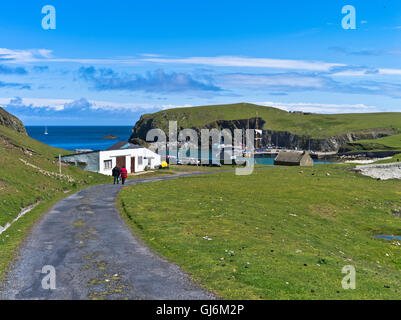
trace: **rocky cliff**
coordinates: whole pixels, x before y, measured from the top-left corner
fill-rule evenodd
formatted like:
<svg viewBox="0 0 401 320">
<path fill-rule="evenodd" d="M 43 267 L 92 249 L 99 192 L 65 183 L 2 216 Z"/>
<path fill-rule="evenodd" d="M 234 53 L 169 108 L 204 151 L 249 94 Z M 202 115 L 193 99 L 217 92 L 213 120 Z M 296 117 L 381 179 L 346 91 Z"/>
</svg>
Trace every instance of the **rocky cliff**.
<svg viewBox="0 0 401 320">
<path fill-rule="evenodd" d="M 19 132 L 25 134 L 27 134 L 26 130 L 21 120 L 14 116 L 9 113 L 2 108 L 0 106 L 0 125 L 2 125 Z"/>
<path fill-rule="evenodd" d="M 208 123 L 201 127 L 190 127 L 198 133 L 199 141 L 200 143 L 200 136 L 201 129 L 228 129 L 233 133 L 235 129 L 239 129 L 256 128 L 254 127 L 262 128 L 265 123 L 264 119 L 258 118 L 252 118 L 248 119 L 228 120 L 217 120 L 213 122 Z M 129 140 L 129 141 L 134 144 L 136 139 L 146 140 L 146 135 L 149 130 L 154 129 L 159 129 L 163 130 L 168 138 L 168 123 L 167 119 L 164 123 L 155 122 L 153 118 L 146 118 L 141 117 L 141 118 L 135 125 L 132 131 L 133 132 Z M 189 129 L 180 126 L 178 122 L 178 132 L 184 129 Z"/>
<path fill-rule="evenodd" d="M 320 139 L 318 138 L 311 138 L 306 135 L 299 135 L 286 131 L 263 130 L 261 147 L 272 145 L 292 149 L 296 148 L 303 149 L 310 149 L 316 151 L 328 152 L 333 151 L 339 151 L 344 144 L 358 140 L 367 139 L 375 139 L 399 133 L 397 129 L 385 128 L 379 128 L 375 129 L 366 129 L 347 133 Z M 194 127 L 190 128 L 198 132 L 199 142 L 200 140 L 200 131 L 202 128 L 211 129 L 229 129 L 233 132 L 234 129 L 263 128 L 265 124 L 265 120 L 256 116 L 256 118 L 231 120 L 218 120 L 206 124 L 201 127 Z M 156 121 L 152 118 L 142 118 L 136 123 L 130 140 L 131 142 L 136 138 L 146 140 L 146 135 L 149 130 L 156 128 L 162 129 L 168 137 L 168 119 L 162 119 L 165 121 Z M 180 127 L 178 121 L 178 131 L 186 128 Z"/>
<path fill-rule="evenodd" d="M 396 134 L 399 132 L 395 129 L 381 128 L 377 129 L 373 129 L 353 132 L 348 133 L 321 139 L 311 138 L 309 136 L 292 134 L 291 132 L 283 131 L 263 131 L 263 135 L 265 144 L 277 145 L 281 147 L 292 148 L 296 147 L 300 149 L 309 149 L 316 151 L 326 152 L 335 151 L 339 151 L 347 142 L 351 142 L 359 140 L 371 139 L 375 139 Z"/>
</svg>

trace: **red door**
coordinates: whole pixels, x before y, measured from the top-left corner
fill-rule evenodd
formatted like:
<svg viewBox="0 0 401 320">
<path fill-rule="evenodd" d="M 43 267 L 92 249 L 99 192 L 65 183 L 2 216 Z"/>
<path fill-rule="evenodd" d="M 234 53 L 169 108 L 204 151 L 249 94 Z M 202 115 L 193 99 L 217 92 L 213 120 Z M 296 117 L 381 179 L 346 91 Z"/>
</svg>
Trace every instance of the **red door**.
<svg viewBox="0 0 401 320">
<path fill-rule="evenodd" d="M 126 167 L 126 157 L 124 156 L 118 156 L 116 159 L 116 161 L 117 167 L 122 168 L 123 166 Z"/>
</svg>

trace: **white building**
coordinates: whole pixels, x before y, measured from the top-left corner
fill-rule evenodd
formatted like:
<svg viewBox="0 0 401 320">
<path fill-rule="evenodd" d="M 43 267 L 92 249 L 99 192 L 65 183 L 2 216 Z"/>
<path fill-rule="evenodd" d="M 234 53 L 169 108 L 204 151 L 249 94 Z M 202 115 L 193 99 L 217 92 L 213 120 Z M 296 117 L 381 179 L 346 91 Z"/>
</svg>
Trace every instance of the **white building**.
<svg viewBox="0 0 401 320">
<path fill-rule="evenodd" d="M 92 171 L 108 175 L 112 175 L 112 170 L 116 165 L 120 168 L 124 166 L 127 169 L 128 173 L 135 173 L 144 171 L 146 167 L 153 169 L 161 165 L 161 156 L 154 152 L 144 147 L 126 142 L 119 142 L 107 149 L 102 151 L 96 151 L 84 152 L 71 155 L 62 156 L 62 161 L 68 163 L 73 164 L 87 171 Z"/>
</svg>

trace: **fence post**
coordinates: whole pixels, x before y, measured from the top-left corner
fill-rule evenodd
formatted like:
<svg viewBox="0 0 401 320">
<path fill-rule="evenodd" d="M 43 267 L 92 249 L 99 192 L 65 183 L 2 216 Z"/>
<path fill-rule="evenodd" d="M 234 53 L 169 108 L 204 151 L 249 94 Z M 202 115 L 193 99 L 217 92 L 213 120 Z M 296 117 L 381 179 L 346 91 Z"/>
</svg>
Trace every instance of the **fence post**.
<svg viewBox="0 0 401 320">
<path fill-rule="evenodd" d="M 61 154 L 59 154 L 59 169 L 60 179 L 61 177 Z"/>
</svg>

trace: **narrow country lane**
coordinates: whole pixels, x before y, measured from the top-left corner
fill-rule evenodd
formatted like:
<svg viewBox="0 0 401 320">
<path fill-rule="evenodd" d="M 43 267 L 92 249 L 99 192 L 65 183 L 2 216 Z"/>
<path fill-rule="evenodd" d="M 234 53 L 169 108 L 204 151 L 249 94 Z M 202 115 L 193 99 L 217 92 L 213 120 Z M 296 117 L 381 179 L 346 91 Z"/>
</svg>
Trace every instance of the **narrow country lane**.
<svg viewBox="0 0 401 320">
<path fill-rule="evenodd" d="M 109 184 L 96 186 L 81 191 L 58 202 L 35 226 L 20 249 L 19 254 L 0 291 L 0 299 L 164 299 L 216 299 L 213 295 L 194 284 L 180 268 L 155 254 L 128 230 L 115 206 L 117 196 L 122 186 Z M 56 273 L 56 289 L 42 289 L 42 279 L 47 275 L 41 272 L 45 265 L 54 266 Z M 178 175 L 169 177 L 129 180 L 127 185 L 178 178 Z M 205 173 L 180 174 L 180 176 L 191 176 Z"/>
</svg>

